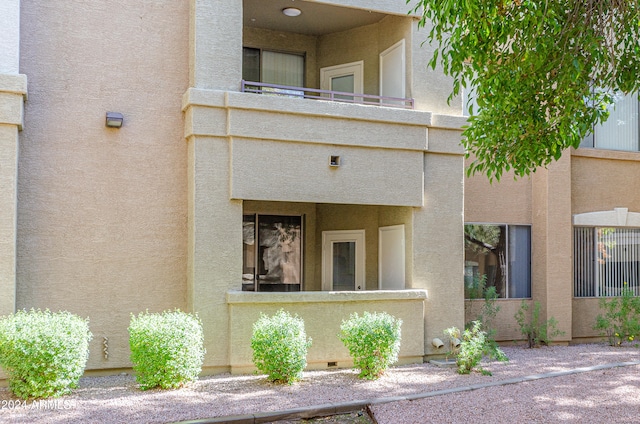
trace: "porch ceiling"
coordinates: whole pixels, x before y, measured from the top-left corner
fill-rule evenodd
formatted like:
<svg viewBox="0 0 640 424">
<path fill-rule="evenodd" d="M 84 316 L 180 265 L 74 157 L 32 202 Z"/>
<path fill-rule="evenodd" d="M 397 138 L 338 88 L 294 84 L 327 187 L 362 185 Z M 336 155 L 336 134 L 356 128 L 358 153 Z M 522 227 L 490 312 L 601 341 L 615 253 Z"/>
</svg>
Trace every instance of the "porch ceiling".
<svg viewBox="0 0 640 424">
<path fill-rule="evenodd" d="M 299 0 L 243 0 L 243 20 L 245 26 L 317 36 L 325 34 L 343 31 L 353 28 L 378 22 L 386 15 L 366 10 L 341 7 Z M 294 7 L 301 10 L 302 14 L 297 17 L 287 17 L 281 11 L 287 7 Z"/>
</svg>

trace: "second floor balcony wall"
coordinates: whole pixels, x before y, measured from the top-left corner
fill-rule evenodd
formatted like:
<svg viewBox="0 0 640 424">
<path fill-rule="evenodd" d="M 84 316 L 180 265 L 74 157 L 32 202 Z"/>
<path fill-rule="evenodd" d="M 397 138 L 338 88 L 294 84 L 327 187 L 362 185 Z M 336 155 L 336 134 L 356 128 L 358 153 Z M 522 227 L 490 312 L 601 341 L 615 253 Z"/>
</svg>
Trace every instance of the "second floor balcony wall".
<svg viewBox="0 0 640 424">
<path fill-rule="evenodd" d="M 259 200 L 404 206 L 418 207 L 424 205 L 424 181 L 425 153 L 462 154 L 459 140 L 447 138 L 450 132 L 428 127 L 459 127 L 461 122 L 445 122 L 448 117 L 413 110 L 395 109 L 336 102 L 327 102 L 245 93 L 190 89 L 182 100 L 186 123 L 185 137 L 223 138 L 228 140 L 230 149 L 230 198 Z"/>
</svg>

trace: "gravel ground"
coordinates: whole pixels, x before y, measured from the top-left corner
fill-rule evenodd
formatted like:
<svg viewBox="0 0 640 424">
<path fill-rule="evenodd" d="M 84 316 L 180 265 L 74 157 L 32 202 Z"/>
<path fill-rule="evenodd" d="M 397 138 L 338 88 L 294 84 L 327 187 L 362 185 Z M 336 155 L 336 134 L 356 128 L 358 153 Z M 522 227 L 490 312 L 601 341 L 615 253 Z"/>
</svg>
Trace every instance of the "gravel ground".
<svg viewBox="0 0 640 424">
<path fill-rule="evenodd" d="M 184 420 L 282 410 L 306 406 L 415 394 L 482 383 L 488 383 L 525 376 L 618 362 L 640 361 L 640 349 L 630 346 L 615 348 L 599 344 L 533 349 L 521 347 L 505 347 L 504 351 L 511 360 L 507 363 L 487 363 L 483 365 L 494 376 L 483 376 L 477 373 L 465 376 L 459 375 L 451 368 L 440 368 L 430 364 L 419 364 L 391 368 L 377 381 L 361 381 L 354 370 L 309 371 L 304 373 L 303 381 L 291 386 L 268 383 L 264 376 L 233 376 L 226 374 L 203 378 L 179 390 L 163 391 L 159 390 L 139 391 L 133 376 L 87 377 L 80 379 L 80 387 L 70 395 L 55 400 L 18 402 L 6 388 L 0 389 L 0 423 L 164 423 Z M 373 405 L 372 409 L 379 423 L 482 422 L 640 422 L 640 366 L 628 366 L 522 383 L 487 388 L 407 402 L 397 402 Z"/>
</svg>

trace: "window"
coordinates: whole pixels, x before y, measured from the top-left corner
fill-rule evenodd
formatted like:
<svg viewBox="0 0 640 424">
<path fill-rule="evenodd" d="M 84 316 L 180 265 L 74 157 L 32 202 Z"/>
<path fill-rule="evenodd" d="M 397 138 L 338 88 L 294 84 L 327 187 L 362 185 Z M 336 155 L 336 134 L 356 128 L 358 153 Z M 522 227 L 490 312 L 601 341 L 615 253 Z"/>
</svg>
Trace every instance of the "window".
<svg viewBox="0 0 640 424">
<path fill-rule="evenodd" d="M 595 127 L 592 134 L 589 135 L 581 142 L 580 147 L 586 147 L 602 149 L 629 151 L 640 151 L 640 136 L 639 138 L 640 127 L 638 117 L 639 106 L 638 93 L 626 95 L 618 94 L 614 96 L 616 100 L 615 104 L 610 107 L 610 115 L 606 122 Z"/>
<path fill-rule="evenodd" d="M 499 298 L 531 298 L 531 226 L 517 225 L 483 224 L 465 224 L 465 298 L 477 298 L 483 296 L 478 287 L 485 278 L 486 287 L 495 287 Z"/>
<path fill-rule="evenodd" d="M 619 296 L 625 284 L 635 291 L 636 295 L 640 295 L 640 228 L 590 227 L 574 227 L 574 297 L 594 297 Z"/>
<path fill-rule="evenodd" d="M 243 74 L 242 78 L 247 81 L 260 82 L 292 87 L 304 87 L 304 55 L 279 52 L 244 47 L 243 50 Z M 282 95 L 297 97 L 303 96 L 304 91 L 267 87 L 263 87 L 263 92 L 267 92 Z"/>
<path fill-rule="evenodd" d="M 243 291 L 301 291 L 302 257 L 302 216 L 296 216 L 256 215 L 243 215 L 243 256 L 242 287 Z"/>
</svg>

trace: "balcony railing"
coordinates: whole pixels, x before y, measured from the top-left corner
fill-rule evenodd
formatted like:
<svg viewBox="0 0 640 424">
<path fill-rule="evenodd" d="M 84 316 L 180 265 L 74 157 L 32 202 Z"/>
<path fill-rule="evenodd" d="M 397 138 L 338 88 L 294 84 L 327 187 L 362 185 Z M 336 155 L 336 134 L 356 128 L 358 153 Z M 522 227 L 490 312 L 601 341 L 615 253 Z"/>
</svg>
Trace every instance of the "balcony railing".
<svg viewBox="0 0 640 424">
<path fill-rule="evenodd" d="M 269 95 L 281 96 L 293 98 L 300 98 L 321 100 L 350 103 L 388 107 L 410 109 L 414 109 L 414 100 L 411 98 L 402 98 L 355 93 L 343 92 L 281 85 L 249 81 L 242 80 L 241 89 L 242 92 L 255 93 Z"/>
</svg>

